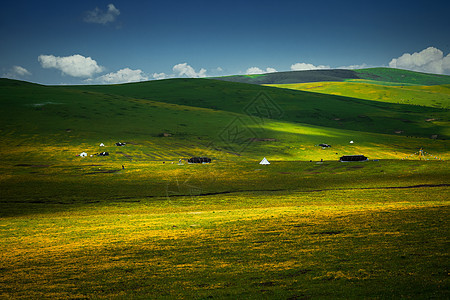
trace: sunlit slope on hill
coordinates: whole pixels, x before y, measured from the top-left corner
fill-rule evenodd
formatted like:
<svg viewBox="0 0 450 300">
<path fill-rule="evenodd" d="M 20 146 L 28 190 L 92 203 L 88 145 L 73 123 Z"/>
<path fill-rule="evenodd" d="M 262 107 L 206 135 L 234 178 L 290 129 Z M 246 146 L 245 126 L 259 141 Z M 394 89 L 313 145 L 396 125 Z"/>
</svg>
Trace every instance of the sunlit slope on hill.
<svg viewBox="0 0 450 300">
<path fill-rule="evenodd" d="M 444 85 L 422 86 L 415 85 L 395 86 L 390 86 L 379 84 L 374 80 L 372 84 L 365 81 L 350 81 L 346 82 L 320 82 L 292 84 L 278 84 L 269 86 L 327 94 L 337 95 L 362 99 L 393 103 L 407 104 L 450 109 L 450 85 Z"/>
<path fill-rule="evenodd" d="M 81 91 L 87 91 L 146 100 L 206 108 L 243 114 L 252 114 L 289 122 L 368 132 L 391 134 L 397 131 L 403 131 L 405 135 L 427 137 L 434 135 L 446 138 L 450 135 L 444 122 L 448 122 L 448 111 L 444 109 L 392 103 L 385 103 L 338 96 L 274 88 L 262 86 L 205 79 L 170 79 L 172 80 L 156 81 L 110 86 L 81 86 L 72 88 Z M 429 118 L 437 120 L 444 123 L 428 122 Z M 255 107 L 259 107 L 259 112 L 255 112 Z"/>
<path fill-rule="evenodd" d="M 394 104 L 371 105 L 371 101 L 249 85 L 197 79 L 186 80 L 180 79 L 111 86 L 76 86 L 50 87 L 9 80 L 0 80 L 0 107 L 3 117 L 0 121 L 0 130 L 4 141 L 0 149 L 3 159 L 14 161 L 23 160 L 74 160 L 76 155 L 83 151 L 90 153 L 109 151 L 112 155 L 109 160 L 119 162 L 133 160 L 176 160 L 197 155 L 209 155 L 216 159 L 257 159 L 270 154 L 272 159 L 306 160 L 319 159 L 335 159 L 344 154 L 362 153 L 379 158 L 400 158 L 422 147 L 445 158 L 447 154 L 447 141 L 440 139 L 449 127 L 421 120 L 427 117 L 444 118 L 447 111 L 440 109 Z M 258 110 L 266 104 L 275 110 L 271 115 L 263 115 L 268 111 Z M 326 143 L 333 145 L 331 149 L 325 150 L 315 145 Z M 127 142 L 127 147 L 114 147 L 114 142 Z M 439 134 L 438 139 L 432 139 L 428 136 L 431 132 Z M 101 142 L 106 144 L 106 148 L 98 147 Z M 166 132 L 170 137 L 160 137 Z M 405 130 L 399 134 L 393 130 Z"/>
</svg>

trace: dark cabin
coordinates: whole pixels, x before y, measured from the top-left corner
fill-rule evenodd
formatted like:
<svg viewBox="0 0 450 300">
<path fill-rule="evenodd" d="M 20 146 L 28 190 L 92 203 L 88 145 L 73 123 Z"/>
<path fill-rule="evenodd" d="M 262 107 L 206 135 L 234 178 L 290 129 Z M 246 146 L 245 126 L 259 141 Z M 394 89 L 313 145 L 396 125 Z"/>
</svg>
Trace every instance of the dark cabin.
<svg viewBox="0 0 450 300">
<path fill-rule="evenodd" d="M 211 159 L 206 157 L 193 157 L 189 159 L 188 158 L 188 163 L 211 163 Z"/>
<path fill-rule="evenodd" d="M 369 159 L 363 155 L 348 155 L 340 157 L 340 161 L 343 162 L 361 161 L 366 161 Z"/>
</svg>

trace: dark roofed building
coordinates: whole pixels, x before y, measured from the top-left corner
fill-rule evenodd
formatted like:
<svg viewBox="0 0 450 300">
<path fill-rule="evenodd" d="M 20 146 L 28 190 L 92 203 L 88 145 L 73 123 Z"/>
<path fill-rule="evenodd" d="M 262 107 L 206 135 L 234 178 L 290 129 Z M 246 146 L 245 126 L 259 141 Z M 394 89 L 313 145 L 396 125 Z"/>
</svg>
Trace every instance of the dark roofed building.
<svg viewBox="0 0 450 300">
<path fill-rule="evenodd" d="M 343 162 L 360 161 L 366 161 L 369 159 L 363 155 L 346 155 L 341 157 L 340 156 L 340 161 Z"/>
<path fill-rule="evenodd" d="M 211 159 L 207 157 L 193 157 L 189 159 L 188 158 L 188 163 L 211 163 Z"/>
</svg>

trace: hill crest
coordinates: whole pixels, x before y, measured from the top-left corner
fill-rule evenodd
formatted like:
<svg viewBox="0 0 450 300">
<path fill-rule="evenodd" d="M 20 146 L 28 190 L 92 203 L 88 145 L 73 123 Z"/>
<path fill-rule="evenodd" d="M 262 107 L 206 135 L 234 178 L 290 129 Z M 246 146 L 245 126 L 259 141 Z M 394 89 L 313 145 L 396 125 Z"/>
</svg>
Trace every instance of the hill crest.
<svg viewBox="0 0 450 300">
<path fill-rule="evenodd" d="M 302 83 L 329 81 L 343 81 L 359 79 L 402 84 L 425 85 L 433 85 L 450 84 L 450 76 L 446 75 L 431 74 L 391 68 L 381 68 L 372 68 L 352 70 L 342 69 L 316 70 L 294 71 L 281 72 L 253 75 L 238 75 L 219 77 L 215 77 L 212 79 L 253 84 L 279 84 Z"/>
</svg>

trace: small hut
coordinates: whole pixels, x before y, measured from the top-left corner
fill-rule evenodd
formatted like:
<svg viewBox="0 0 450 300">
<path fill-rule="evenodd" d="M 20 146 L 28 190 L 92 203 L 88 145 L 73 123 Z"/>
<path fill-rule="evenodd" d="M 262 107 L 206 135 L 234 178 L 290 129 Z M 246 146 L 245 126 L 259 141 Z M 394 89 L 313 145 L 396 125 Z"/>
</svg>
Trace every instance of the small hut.
<svg viewBox="0 0 450 300">
<path fill-rule="evenodd" d="M 368 161 L 368 158 L 363 155 L 347 155 L 340 157 L 340 161 L 343 162 L 363 161 Z"/>
<path fill-rule="evenodd" d="M 193 157 L 189 159 L 188 158 L 188 163 L 192 164 L 193 163 L 211 163 L 211 159 L 207 157 Z"/>
</svg>

